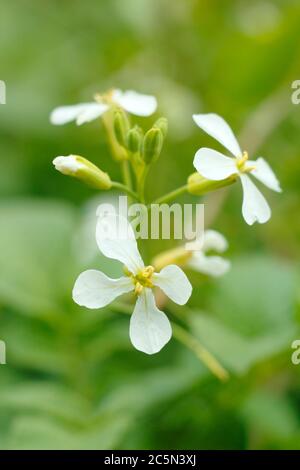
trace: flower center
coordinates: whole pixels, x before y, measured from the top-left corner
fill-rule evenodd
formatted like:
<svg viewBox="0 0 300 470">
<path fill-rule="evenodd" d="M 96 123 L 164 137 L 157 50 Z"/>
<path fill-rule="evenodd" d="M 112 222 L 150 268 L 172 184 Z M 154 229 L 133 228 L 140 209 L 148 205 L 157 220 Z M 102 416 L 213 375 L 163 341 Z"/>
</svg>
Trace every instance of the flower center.
<svg viewBox="0 0 300 470">
<path fill-rule="evenodd" d="M 132 280 L 135 286 L 134 292 L 137 295 L 141 294 L 143 288 L 153 288 L 152 276 L 153 276 L 154 271 L 154 267 L 149 265 L 150 266 L 145 267 L 141 270 L 135 275 L 134 275 L 125 268 L 124 269 L 126 275 L 132 278 Z"/>
<path fill-rule="evenodd" d="M 103 94 L 97 93 L 94 96 L 94 98 L 97 103 L 104 104 L 112 104 L 113 102 L 113 98 L 114 90 L 113 88 L 104 93 Z"/>
<path fill-rule="evenodd" d="M 244 151 L 242 155 L 243 156 L 238 157 L 236 163 L 237 168 L 240 173 L 246 173 L 250 172 L 255 169 L 255 166 L 251 166 L 247 165 L 248 159 L 248 152 Z"/>
</svg>

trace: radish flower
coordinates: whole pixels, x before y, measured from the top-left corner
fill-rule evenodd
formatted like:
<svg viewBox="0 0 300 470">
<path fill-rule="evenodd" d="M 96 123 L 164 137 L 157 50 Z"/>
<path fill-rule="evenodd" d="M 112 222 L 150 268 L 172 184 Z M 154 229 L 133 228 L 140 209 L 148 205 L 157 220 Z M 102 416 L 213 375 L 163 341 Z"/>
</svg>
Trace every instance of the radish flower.
<svg viewBox="0 0 300 470">
<path fill-rule="evenodd" d="M 187 267 L 194 270 L 210 276 L 217 277 L 224 275 L 231 267 L 230 261 L 218 255 L 210 254 L 210 252 L 223 253 L 228 247 L 228 243 L 225 237 L 220 233 L 214 230 L 205 230 L 203 244 L 201 250 L 195 250 L 190 253 L 192 253 L 190 258 L 186 264 Z"/>
<path fill-rule="evenodd" d="M 196 152 L 194 160 L 194 165 L 197 171 L 204 177 L 210 180 L 220 181 L 234 175 L 238 176 L 241 180 L 243 191 L 243 196 L 242 213 L 246 222 L 251 226 L 254 222 L 265 223 L 271 218 L 271 210 L 265 198 L 252 181 L 248 175 L 253 176 L 269 188 L 277 192 L 281 192 L 280 184 L 274 173 L 268 163 L 261 157 L 254 161 L 248 159 L 248 153 L 242 151 L 232 130 L 223 118 L 216 114 L 199 114 L 193 116 L 195 123 L 203 130 L 222 144 L 235 158 L 228 157 L 217 151 L 207 148 L 202 148 Z"/>
<path fill-rule="evenodd" d="M 132 227 L 124 217 L 112 213 L 99 216 L 96 229 L 96 240 L 99 248 L 103 255 L 109 258 L 118 260 L 125 265 L 124 269 L 125 275 L 117 279 L 111 279 L 101 272 L 96 270 L 88 270 L 80 274 L 75 283 L 73 290 L 73 299 L 78 305 L 93 309 L 105 307 L 120 295 L 133 291 L 137 298 L 133 313 L 130 320 L 130 328 L 129 333 L 131 342 L 136 349 L 148 354 L 158 353 L 170 339 L 172 334 L 171 325 L 166 315 L 156 307 L 153 289 L 157 285 L 171 300 L 180 305 L 186 304 L 191 294 L 192 286 L 184 273 L 177 265 L 168 265 L 157 274 L 152 266 L 145 266 L 138 250 L 137 244 Z"/>
<path fill-rule="evenodd" d="M 155 112 L 157 107 L 157 102 L 154 96 L 142 94 L 130 90 L 124 92 L 118 89 L 114 89 L 106 94 L 100 95 L 96 95 L 94 102 L 83 103 L 67 106 L 61 106 L 53 110 L 50 117 L 51 123 L 55 125 L 62 125 L 74 121 L 79 125 L 92 121 L 101 116 L 113 106 L 117 106 L 132 114 L 139 116 L 149 116 Z"/>
</svg>

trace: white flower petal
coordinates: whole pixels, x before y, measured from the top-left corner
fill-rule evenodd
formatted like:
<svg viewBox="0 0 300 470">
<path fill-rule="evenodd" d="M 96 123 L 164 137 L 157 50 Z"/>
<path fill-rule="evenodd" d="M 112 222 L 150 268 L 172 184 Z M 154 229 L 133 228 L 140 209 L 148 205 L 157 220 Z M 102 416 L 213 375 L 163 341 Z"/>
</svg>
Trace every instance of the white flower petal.
<svg viewBox="0 0 300 470">
<path fill-rule="evenodd" d="M 221 180 L 225 179 L 230 176 L 238 173 L 234 158 L 230 158 L 214 150 L 207 148 L 202 148 L 197 151 L 195 155 L 193 164 L 196 169 L 201 175 L 210 180 Z"/>
<path fill-rule="evenodd" d="M 247 166 L 253 166 L 256 168 L 250 172 L 255 177 L 269 188 L 277 192 L 282 192 L 279 181 L 268 163 L 261 157 L 254 161 L 249 160 L 247 163 Z"/>
<path fill-rule="evenodd" d="M 112 99 L 120 106 L 128 112 L 135 115 L 144 117 L 149 116 L 155 112 L 157 108 L 157 101 L 155 97 L 150 95 L 141 94 L 131 90 L 123 92 L 120 90 L 115 90 Z"/>
<path fill-rule="evenodd" d="M 243 198 L 242 213 L 245 220 L 251 226 L 254 222 L 265 223 L 270 219 L 271 215 L 271 211 L 269 206 L 266 200 L 262 194 L 247 175 L 241 174 L 240 176 L 243 188 Z"/>
<path fill-rule="evenodd" d="M 241 156 L 242 152 L 237 140 L 232 131 L 230 127 L 222 117 L 218 115 L 213 113 L 207 114 L 201 114 L 193 115 L 193 118 L 196 124 L 203 130 L 218 141 L 236 157 Z"/>
<path fill-rule="evenodd" d="M 186 266 L 194 270 L 210 276 L 218 277 L 223 275 L 229 270 L 231 265 L 230 261 L 223 258 L 219 256 L 207 256 L 201 252 L 194 252 L 192 257 Z"/>
<path fill-rule="evenodd" d="M 79 275 L 74 286 L 72 295 L 74 300 L 78 305 L 93 309 L 104 307 L 113 301 L 114 299 L 122 294 L 132 291 L 134 287 L 132 280 L 128 277 L 122 277 L 118 279 L 111 279 L 101 272 L 96 270 L 87 270 Z"/>
<path fill-rule="evenodd" d="M 91 103 L 85 107 L 79 114 L 76 120 L 77 125 L 81 125 L 85 123 L 90 122 L 96 119 L 106 112 L 107 111 L 109 107 L 107 104 L 97 103 Z"/>
<path fill-rule="evenodd" d="M 94 103 L 79 103 L 79 104 L 67 106 L 62 106 L 55 108 L 52 112 L 50 116 L 50 122 L 55 125 L 62 125 L 72 121 L 75 121 L 81 112 L 87 107 L 91 105 L 94 105 Z"/>
<path fill-rule="evenodd" d="M 151 289 L 145 288 L 138 297 L 135 308 L 130 321 L 130 340 L 135 348 L 147 354 L 153 354 L 159 352 L 171 338 L 172 334 L 171 326 L 167 316 L 156 307 L 154 296 Z"/>
<path fill-rule="evenodd" d="M 185 273 L 176 265 L 169 265 L 164 268 L 158 273 L 153 273 L 153 281 L 154 285 L 160 287 L 163 291 L 171 300 L 180 305 L 184 305 L 190 297 L 192 292 L 192 287 Z"/>
<path fill-rule="evenodd" d="M 143 261 L 138 250 L 137 244 L 133 230 L 126 218 L 114 213 L 107 214 L 100 214 L 96 228 L 96 240 L 99 248 L 103 255 L 109 258 L 115 259 L 120 261 L 128 268 L 131 273 L 136 274 L 140 269 L 144 267 Z"/>
<path fill-rule="evenodd" d="M 202 250 L 205 252 L 211 250 L 213 250 L 219 253 L 221 253 L 225 251 L 228 247 L 228 243 L 226 239 L 221 233 L 214 230 L 206 230 L 204 233 L 204 240 Z"/>
<path fill-rule="evenodd" d="M 53 161 L 53 163 L 56 169 L 62 173 L 68 175 L 76 174 L 78 170 L 82 169 L 85 166 L 77 160 L 75 155 L 70 155 L 68 156 L 57 156 Z"/>
</svg>

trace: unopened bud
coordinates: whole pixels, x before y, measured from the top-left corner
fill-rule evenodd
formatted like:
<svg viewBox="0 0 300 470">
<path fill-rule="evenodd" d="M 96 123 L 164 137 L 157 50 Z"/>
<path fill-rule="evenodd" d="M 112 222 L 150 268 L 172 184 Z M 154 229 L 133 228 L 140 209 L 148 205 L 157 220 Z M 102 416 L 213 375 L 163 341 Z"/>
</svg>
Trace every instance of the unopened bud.
<svg viewBox="0 0 300 470">
<path fill-rule="evenodd" d="M 161 130 L 153 127 L 146 133 L 143 144 L 143 158 L 146 164 L 149 164 L 155 161 L 159 156 L 161 152 L 164 138 Z"/>
<path fill-rule="evenodd" d="M 67 156 L 60 156 L 56 157 L 53 161 L 55 168 L 63 174 L 74 177 L 82 181 L 92 187 L 98 189 L 107 190 L 111 188 L 112 184 L 111 180 L 108 174 L 99 169 L 99 168 L 88 160 L 80 156 L 76 155 L 71 155 Z"/>
<path fill-rule="evenodd" d="M 130 129 L 127 135 L 127 147 L 130 152 L 135 153 L 139 152 L 141 150 L 143 135 L 141 129 L 137 126 L 133 127 L 135 128 Z"/>
<path fill-rule="evenodd" d="M 223 180 L 217 181 L 213 180 L 209 180 L 204 177 L 197 172 L 195 172 L 188 177 L 187 186 L 187 190 L 190 194 L 197 195 L 202 195 L 206 193 L 210 192 L 229 185 L 235 182 L 237 178 L 237 175 L 232 175 L 227 178 Z"/>
<path fill-rule="evenodd" d="M 113 124 L 114 132 L 117 140 L 119 144 L 123 147 L 127 147 L 127 135 L 130 128 L 129 120 L 125 111 L 121 109 L 119 109 L 114 113 Z"/>
<path fill-rule="evenodd" d="M 155 123 L 153 127 L 156 128 L 160 129 L 162 133 L 164 138 L 165 138 L 168 132 L 168 122 L 167 118 L 163 117 L 160 117 Z"/>
</svg>

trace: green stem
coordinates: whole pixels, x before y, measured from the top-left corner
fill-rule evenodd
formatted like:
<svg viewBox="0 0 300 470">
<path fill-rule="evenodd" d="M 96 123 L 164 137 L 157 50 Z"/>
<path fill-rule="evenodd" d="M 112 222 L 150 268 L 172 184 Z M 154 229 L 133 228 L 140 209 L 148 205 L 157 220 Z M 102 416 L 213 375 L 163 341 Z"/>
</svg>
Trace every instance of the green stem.
<svg viewBox="0 0 300 470">
<path fill-rule="evenodd" d="M 145 166 L 142 171 L 138 180 L 138 192 L 140 200 L 143 204 L 145 201 L 145 183 L 149 168 L 149 166 Z"/>
<path fill-rule="evenodd" d="M 139 197 L 137 193 L 133 191 L 128 187 L 121 183 L 113 181 L 111 187 L 117 189 L 118 189 L 124 192 L 133 198 L 133 199 L 138 200 L 139 200 Z"/>
<path fill-rule="evenodd" d="M 187 331 L 176 323 L 171 322 L 172 326 L 173 336 L 186 347 L 192 351 L 200 361 L 204 363 L 211 372 L 218 378 L 223 381 L 227 380 L 229 378 L 229 374 L 212 354 L 194 337 Z M 116 301 L 110 304 L 110 308 L 117 313 L 121 313 L 131 315 L 135 306 Z"/>
<path fill-rule="evenodd" d="M 126 187 L 132 190 L 132 181 L 129 164 L 128 160 L 124 160 L 120 162 L 121 166 L 122 173 L 123 177 L 123 181 Z M 128 201 L 129 206 L 131 203 L 130 198 Z"/>
<path fill-rule="evenodd" d="M 106 133 L 108 142 L 113 158 L 117 161 L 122 161 L 127 158 L 126 151 L 122 146 L 120 146 L 116 140 L 114 133 L 112 121 L 113 117 L 113 111 L 109 110 L 102 116 L 102 120 Z"/>
<path fill-rule="evenodd" d="M 168 202 L 178 197 L 183 194 L 187 191 L 187 185 L 183 185 L 185 186 L 180 187 L 173 191 L 172 191 L 153 201 L 152 204 L 159 204 Z"/>
<path fill-rule="evenodd" d="M 130 171 L 129 164 L 128 160 L 124 160 L 120 162 L 122 171 L 123 179 L 124 184 L 131 189 L 132 189 L 132 181 Z"/>
<path fill-rule="evenodd" d="M 228 379 L 229 375 L 228 373 L 212 354 L 203 346 L 201 345 L 199 341 L 188 332 L 180 326 L 176 324 L 172 323 L 172 328 L 174 337 L 183 344 L 195 354 L 207 367 L 213 374 L 221 380 L 224 381 Z"/>
</svg>

